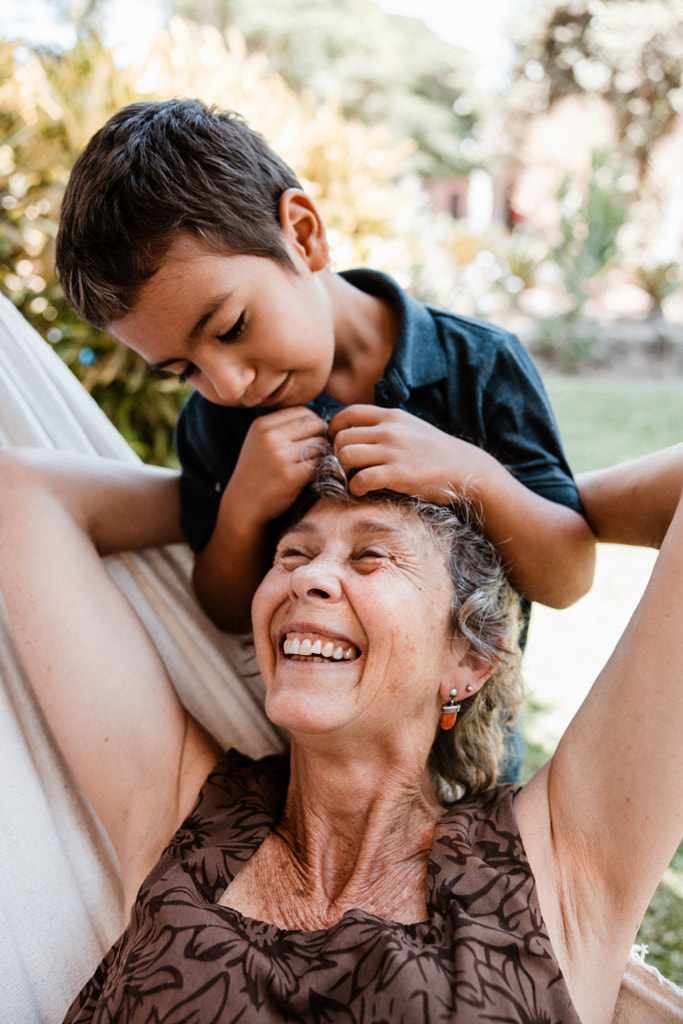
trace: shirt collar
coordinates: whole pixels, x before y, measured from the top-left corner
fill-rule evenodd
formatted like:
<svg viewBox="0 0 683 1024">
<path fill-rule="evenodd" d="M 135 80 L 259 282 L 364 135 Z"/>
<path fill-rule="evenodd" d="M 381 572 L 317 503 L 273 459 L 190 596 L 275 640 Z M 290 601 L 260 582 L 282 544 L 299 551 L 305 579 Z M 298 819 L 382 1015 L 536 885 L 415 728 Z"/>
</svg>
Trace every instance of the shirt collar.
<svg viewBox="0 0 683 1024">
<path fill-rule="evenodd" d="M 340 276 L 362 291 L 387 299 L 398 313 L 399 325 L 398 335 L 394 348 L 383 375 L 376 385 L 376 392 L 379 399 L 392 403 L 406 401 L 411 389 L 432 384 L 443 379 L 447 371 L 446 362 L 433 316 L 425 305 L 409 295 L 389 276 L 377 271 L 365 269 L 355 269 L 342 272 Z"/>
</svg>

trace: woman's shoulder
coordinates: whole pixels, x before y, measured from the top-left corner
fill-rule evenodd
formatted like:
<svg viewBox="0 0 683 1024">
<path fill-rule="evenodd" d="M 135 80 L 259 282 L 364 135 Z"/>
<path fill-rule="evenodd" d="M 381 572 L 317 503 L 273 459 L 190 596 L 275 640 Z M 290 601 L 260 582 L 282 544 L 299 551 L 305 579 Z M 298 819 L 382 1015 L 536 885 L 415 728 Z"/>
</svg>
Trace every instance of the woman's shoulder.
<svg viewBox="0 0 683 1024">
<path fill-rule="evenodd" d="M 514 799 L 522 788 L 520 783 L 506 783 L 497 785 L 477 793 L 465 796 L 449 805 L 441 821 L 442 825 L 460 824 L 461 828 L 469 824 L 469 828 L 476 824 L 493 820 L 505 819 L 509 823 L 514 823 Z"/>
<path fill-rule="evenodd" d="M 429 875 L 429 909 L 449 923 L 455 955 L 468 964 L 468 986 L 455 994 L 466 1005 L 482 1005 L 498 1019 L 521 1020 L 520 1007 L 525 1019 L 561 1020 L 579 1024 L 541 914 L 535 882 L 519 833 L 515 812 L 515 796 L 521 789 L 520 785 L 501 785 L 455 803 L 436 825 Z M 501 989 L 500 978 L 506 979 Z"/>
<path fill-rule="evenodd" d="M 279 811 L 289 781 L 289 761 L 288 752 L 272 754 L 259 759 L 254 759 L 232 747 L 223 753 L 208 776 L 201 789 L 191 816 L 202 817 L 218 810 L 224 811 L 232 805 L 246 800 L 252 807 L 262 802 L 265 811 L 272 813 Z"/>
<path fill-rule="evenodd" d="M 471 869 L 501 872 L 520 871 L 525 875 L 530 874 L 529 866 L 520 837 L 514 807 L 515 797 L 522 787 L 517 784 L 504 784 L 464 798 L 452 805 L 436 825 L 432 854 L 433 861 L 442 869 L 450 871 L 455 863 L 462 866 L 468 863 Z"/>
<path fill-rule="evenodd" d="M 456 915 L 461 929 L 477 932 L 485 920 L 487 929 L 509 931 L 511 916 L 515 919 L 514 931 L 528 948 L 549 955 L 550 945 L 540 912 L 535 882 L 517 826 L 514 803 L 521 786 L 507 783 L 460 801 L 438 822 L 435 830 L 430 867 L 431 901 L 445 914 Z"/>
<path fill-rule="evenodd" d="M 275 754 L 256 760 L 232 748 L 221 756 L 203 784 L 193 808 L 176 831 L 142 886 L 144 890 L 156 885 L 180 862 L 189 874 L 230 878 L 263 840 L 272 827 L 284 804 L 289 774 L 288 754 Z"/>
</svg>

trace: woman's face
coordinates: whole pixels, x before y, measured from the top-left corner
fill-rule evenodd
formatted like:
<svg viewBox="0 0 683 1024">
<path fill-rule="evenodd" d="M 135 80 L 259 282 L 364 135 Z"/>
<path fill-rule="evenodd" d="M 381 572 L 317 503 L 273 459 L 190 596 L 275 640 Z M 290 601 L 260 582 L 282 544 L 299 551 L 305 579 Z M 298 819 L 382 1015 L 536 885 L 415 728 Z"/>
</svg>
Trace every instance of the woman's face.
<svg viewBox="0 0 683 1024">
<path fill-rule="evenodd" d="M 374 741 L 383 730 L 395 733 L 400 722 L 413 732 L 418 721 L 433 739 L 441 699 L 438 686 L 447 679 L 446 694 L 456 673 L 461 645 L 449 638 L 451 587 L 443 553 L 419 518 L 387 504 L 365 503 L 342 505 L 321 499 L 298 525 L 285 534 L 278 545 L 274 563 L 255 595 L 252 609 L 256 652 L 267 689 L 266 710 L 272 721 L 293 731 L 329 733 L 352 725 L 356 741 L 365 729 Z"/>
</svg>

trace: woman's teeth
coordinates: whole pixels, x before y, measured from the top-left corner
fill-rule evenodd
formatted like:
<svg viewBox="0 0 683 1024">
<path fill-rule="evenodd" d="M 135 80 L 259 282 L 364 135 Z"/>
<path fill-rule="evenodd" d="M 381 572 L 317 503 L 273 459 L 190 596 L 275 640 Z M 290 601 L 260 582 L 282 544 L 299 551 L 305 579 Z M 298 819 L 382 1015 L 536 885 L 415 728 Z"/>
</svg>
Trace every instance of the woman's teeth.
<svg viewBox="0 0 683 1024">
<path fill-rule="evenodd" d="M 343 647 L 330 640 L 324 642 L 319 638 L 312 640 L 308 637 L 301 640 L 297 637 L 284 639 L 283 650 L 285 655 L 289 657 L 311 657 L 323 660 L 352 660 L 357 655 L 354 646 Z"/>
</svg>

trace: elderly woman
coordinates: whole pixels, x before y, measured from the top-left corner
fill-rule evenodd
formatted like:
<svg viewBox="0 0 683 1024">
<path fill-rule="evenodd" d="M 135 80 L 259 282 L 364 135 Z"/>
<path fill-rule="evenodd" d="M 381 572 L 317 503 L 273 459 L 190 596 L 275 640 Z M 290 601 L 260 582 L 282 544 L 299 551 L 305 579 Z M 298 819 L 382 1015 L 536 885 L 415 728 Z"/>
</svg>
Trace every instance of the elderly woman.
<svg viewBox="0 0 683 1024">
<path fill-rule="evenodd" d="M 254 640 L 267 691 L 267 715 L 291 734 L 290 754 L 255 763 L 234 751 L 222 753 L 180 703 L 145 629 L 104 569 L 100 554 L 176 539 L 177 487 L 173 474 L 69 456 L 46 460 L 40 453 L 0 453 L 0 580 L 23 658 L 58 743 L 104 823 L 116 850 L 132 911 L 130 924 L 67 1014 L 68 1022 L 231 1021 L 491 1021 L 608 1024 L 638 923 L 683 831 L 681 727 L 682 709 L 683 447 L 583 480 L 583 501 L 599 536 L 663 547 L 640 609 L 550 761 L 525 787 L 492 787 L 502 731 L 519 698 L 514 597 L 489 546 L 459 512 L 387 494 L 353 500 L 339 483 L 322 481 L 319 499 L 286 531 L 253 605 Z"/>
</svg>

